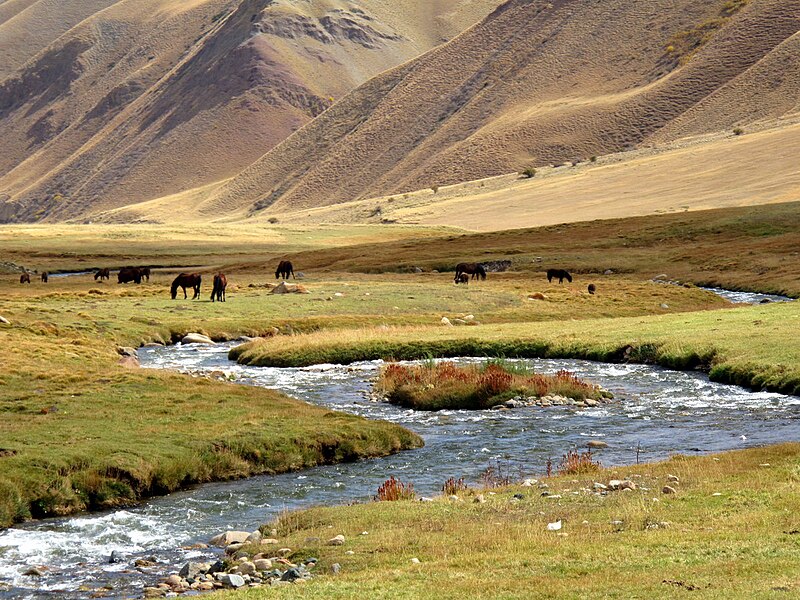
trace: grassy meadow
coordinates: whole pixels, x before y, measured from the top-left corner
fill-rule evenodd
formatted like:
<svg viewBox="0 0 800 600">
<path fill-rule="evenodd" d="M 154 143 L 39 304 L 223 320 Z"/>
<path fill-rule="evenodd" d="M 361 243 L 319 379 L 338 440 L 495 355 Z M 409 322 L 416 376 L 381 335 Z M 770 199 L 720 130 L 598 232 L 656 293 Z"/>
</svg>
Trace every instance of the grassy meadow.
<svg viewBox="0 0 800 600">
<path fill-rule="evenodd" d="M 800 544 L 800 516 L 795 508 L 800 487 L 800 445 L 795 443 L 700 457 L 676 456 L 665 462 L 610 469 L 583 475 L 564 474 L 542 479 L 550 495 L 545 497 L 538 485 L 467 489 L 458 493 L 458 501 L 443 495 L 431 502 L 407 501 L 375 502 L 344 507 L 318 508 L 286 514 L 264 528 L 277 528 L 280 544 L 294 550 L 289 559 L 318 558 L 317 577 L 304 585 L 221 593 L 221 598 L 259 600 L 266 598 L 442 598 L 784 598 L 800 592 L 800 565 L 796 559 Z M 630 479 L 638 489 L 598 495 L 592 493 L 594 482 L 607 483 L 612 479 Z M 343 546 L 327 546 L 324 541 L 338 534 L 346 536 Z M 559 531 L 548 531 L 548 523 L 562 523 Z M 664 485 L 670 485 L 676 493 L 662 494 Z M 337 575 L 330 570 L 335 562 L 342 567 Z"/>
<path fill-rule="evenodd" d="M 288 399 L 280 394 L 171 373 L 145 371 L 120 365 L 117 347 L 171 342 L 194 330 L 220 340 L 246 335 L 269 336 L 234 350 L 235 359 L 253 364 L 292 365 L 381 357 L 416 358 L 429 355 L 564 356 L 652 362 L 679 368 L 705 367 L 718 380 L 798 393 L 798 346 L 792 325 L 800 314 L 794 304 L 738 308 L 690 283 L 715 283 L 729 287 L 800 295 L 800 282 L 795 259 L 798 204 L 769 206 L 754 214 L 744 209 L 594 223 L 476 235 L 450 230 L 384 226 L 295 228 L 216 225 L 194 235 L 165 226 L 10 226 L 1 228 L 0 315 L 11 322 L 0 326 L 0 412 L 0 526 L 22 519 L 125 504 L 198 482 L 301 468 L 315 464 L 383 454 L 419 445 L 419 438 L 399 427 L 338 414 Z M 80 275 L 21 286 L 9 262 L 41 271 L 82 271 L 93 267 L 144 264 L 156 267 L 149 283 L 120 285 Z M 461 260 L 512 259 L 512 270 L 466 286 L 454 286 L 451 273 L 439 272 Z M 310 294 L 269 295 L 276 261 L 291 258 Z M 200 271 L 206 281 L 200 301 L 169 300 L 169 282 L 181 270 Z M 221 269 L 229 275 L 228 303 L 209 302 L 211 273 Z M 541 271 L 550 266 L 567 267 L 576 274 L 573 284 L 548 284 Z M 440 319 L 473 316 L 478 325 L 447 327 Z M 684 286 L 649 282 L 658 272 L 688 283 Z M 586 293 L 588 282 L 596 283 L 597 294 Z M 410 273 L 417 264 L 427 272 Z"/>
</svg>

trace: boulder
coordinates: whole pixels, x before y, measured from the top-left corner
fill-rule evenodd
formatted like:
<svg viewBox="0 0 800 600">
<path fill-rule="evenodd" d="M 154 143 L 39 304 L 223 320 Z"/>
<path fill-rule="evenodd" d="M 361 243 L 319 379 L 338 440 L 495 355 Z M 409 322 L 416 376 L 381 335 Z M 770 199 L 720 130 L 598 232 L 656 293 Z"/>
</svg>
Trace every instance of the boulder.
<svg viewBox="0 0 800 600">
<path fill-rule="evenodd" d="M 677 493 L 677 490 L 673 487 L 666 485 L 662 488 L 662 493 L 665 494 L 673 494 Z"/>
<path fill-rule="evenodd" d="M 339 546 L 344 544 L 345 542 L 345 536 L 340 534 L 336 536 L 335 537 L 328 540 L 327 545 L 334 546 Z"/>
<path fill-rule="evenodd" d="M 265 558 L 261 558 L 253 561 L 253 563 L 257 571 L 266 571 L 272 569 L 273 564 L 271 560 Z"/>
<path fill-rule="evenodd" d="M 117 347 L 117 351 L 121 356 L 125 356 L 138 357 L 138 353 L 137 350 L 131 347 L 123 347 L 119 346 L 121 347 Z"/>
<path fill-rule="evenodd" d="M 249 535 L 245 541 L 245 543 L 250 544 L 254 544 L 256 545 L 261 544 L 263 537 L 260 531 L 256 530 Z"/>
<path fill-rule="evenodd" d="M 587 447 L 591 449 L 598 449 L 607 448 L 610 446 L 606 442 L 598 440 L 591 440 L 587 443 Z"/>
<path fill-rule="evenodd" d="M 239 569 L 239 574 L 244 575 L 253 575 L 256 573 L 257 569 L 254 563 L 249 561 L 245 560 L 238 565 Z"/>
<path fill-rule="evenodd" d="M 302 579 L 306 577 L 306 573 L 299 568 L 290 568 L 282 575 L 280 579 L 281 581 L 292 582 Z"/>
<path fill-rule="evenodd" d="M 25 576 L 30 576 L 39 577 L 43 576 L 43 569 L 42 569 L 38 567 L 32 567 L 23 572 L 24 577 Z"/>
<path fill-rule="evenodd" d="M 185 345 L 188 344 L 199 344 L 214 345 L 215 342 L 205 335 L 198 333 L 189 333 L 181 339 L 181 343 Z"/>
<path fill-rule="evenodd" d="M 447 326 L 451 326 L 453 325 L 449 319 L 445 316 L 446 317 L 442 317 L 441 322 L 442 325 Z"/>
<path fill-rule="evenodd" d="M 172 588 L 182 587 L 183 583 L 183 580 L 181 576 L 172 574 L 165 581 L 166 584 Z"/>
<path fill-rule="evenodd" d="M 206 573 L 211 568 L 211 564 L 208 563 L 194 562 L 189 561 L 183 566 L 179 572 L 179 576 L 185 579 L 196 579 L 198 575 Z"/>
<path fill-rule="evenodd" d="M 668 475 L 667 476 L 667 481 L 675 483 L 679 483 L 680 481 L 679 477 L 675 475 L 670 474 Z"/>
<path fill-rule="evenodd" d="M 244 543 L 250 535 L 250 532 L 240 531 L 228 531 L 213 537 L 209 542 L 210 545 L 224 548 L 229 545 L 235 543 Z"/>
<path fill-rule="evenodd" d="M 245 580 L 241 575 L 235 574 L 221 574 L 218 579 L 225 587 L 234 588 L 234 589 L 242 587 L 245 585 Z"/>
<path fill-rule="evenodd" d="M 136 369 L 140 367 L 140 364 L 138 358 L 134 356 L 122 356 L 117 363 L 124 368 Z"/>
<path fill-rule="evenodd" d="M 310 293 L 305 286 L 298 284 L 289 284 L 284 281 L 269 291 L 270 294 L 286 294 L 293 293 L 306 294 Z"/>
</svg>

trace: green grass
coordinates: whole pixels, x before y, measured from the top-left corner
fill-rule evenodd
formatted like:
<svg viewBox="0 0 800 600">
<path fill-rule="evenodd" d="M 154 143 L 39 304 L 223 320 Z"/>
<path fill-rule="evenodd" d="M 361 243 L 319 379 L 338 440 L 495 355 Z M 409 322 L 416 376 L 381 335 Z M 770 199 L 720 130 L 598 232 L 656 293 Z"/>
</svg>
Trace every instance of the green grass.
<svg viewBox="0 0 800 600">
<path fill-rule="evenodd" d="M 800 321 L 800 306 L 794 303 L 744 307 L 722 311 L 705 311 L 667 315 L 573 321 L 513 323 L 460 328 L 433 327 L 367 328 L 334 336 L 317 333 L 265 341 L 259 340 L 234 348 L 229 355 L 241 363 L 264 366 L 296 366 L 330 362 L 346 363 L 360 360 L 387 359 L 407 360 L 433 356 L 444 357 L 467 356 L 542 357 L 581 358 L 614 362 L 625 360 L 653 363 L 676 369 L 703 368 L 717 381 L 796 394 L 800 394 L 800 346 L 796 338 L 797 325 Z"/>
<path fill-rule="evenodd" d="M 795 509 L 800 488 L 800 444 L 789 444 L 702 457 L 677 456 L 665 462 L 547 479 L 550 492 L 561 499 L 541 497 L 538 487 L 515 487 L 462 492 L 460 503 L 442 497 L 428 503 L 408 501 L 378 502 L 345 507 L 317 508 L 285 515 L 265 527 L 277 527 L 280 544 L 294 550 L 290 558 L 319 557 L 318 576 L 301 587 L 293 586 L 222 593 L 221 598 L 257 600 L 265 598 L 469 598 L 782 598 L 800 592 L 800 564 L 796 559 L 800 546 L 800 516 Z M 639 489 L 600 496 L 585 492 L 594 482 L 630 476 Z M 665 495 L 660 492 L 670 474 L 680 478 L 675 495 Z M 326 546 L 323 542 L 338 533 L 346 537 L 344 546 Z M 547 531 L 547 524 L 562 519 L 561 532 Z M 332 576 L 331 564 L 340 563 L 342 572 Z M 485 504 L 472 501 L 478 492 L 484 493 Z M 522 501 L 512 499 L 513 494 L 523 494 Z"/>
</svg>

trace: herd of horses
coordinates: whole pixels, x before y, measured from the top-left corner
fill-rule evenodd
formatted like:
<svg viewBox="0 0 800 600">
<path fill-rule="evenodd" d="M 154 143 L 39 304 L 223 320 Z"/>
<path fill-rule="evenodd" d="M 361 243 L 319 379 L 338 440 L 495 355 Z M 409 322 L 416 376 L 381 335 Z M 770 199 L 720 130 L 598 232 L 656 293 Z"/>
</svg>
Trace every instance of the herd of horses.
<svg viewBox="0 0 800 600">
<path fill-rule="evenodd" d="M 187 289 L 191 289 L 193 293 L 192 299 L 199 299 L 202 280 L 202 276 L 198 273 L 180 273 L 173 281 L 171 287 L 171 298 L 176 300 L 179 288 L 183 289 L 184 299 L 188 299 Z M 468 285 L 470 280 L 486 280 L 487 274 L 485 267 L 480 263 L 458 263 L 455 269 L 454 283 Z M 132 283 L 139 284 L 144 280 L 149 282 L 151 271 L 149 267 L 130 267 L 122 267 L 118 273 L 118 284 Z M 212 292 L 210 298 L 212 302 L 226 302 L 227 277 L 224 273 L 220 272 L 213 276 Z M 281 260 L 275 272 L 275 278 L 287 280 L 290 276 L 295 279 L 293 264 L 287 260 Z M 558 278 L 560 285 L 566 280 L 571 283 L 573 279 L 571 274 L 567 271 L 562 269 L 547 269 L 546 274 L 549 283 Z M 102 281 L 110 279 L 111 274 L 109 268 L 100 268 L 94 274 L 94 279 Z M 20 284 L 31 283 L 29 274 L 26 270 L 20 277 Z M 44 283 L 48 283 L 48 272 L 43 272 L 40 279 Z M 588 291 L 591 295 L 596 292 L 595 284 L 589 284 Z"/>
</svg>

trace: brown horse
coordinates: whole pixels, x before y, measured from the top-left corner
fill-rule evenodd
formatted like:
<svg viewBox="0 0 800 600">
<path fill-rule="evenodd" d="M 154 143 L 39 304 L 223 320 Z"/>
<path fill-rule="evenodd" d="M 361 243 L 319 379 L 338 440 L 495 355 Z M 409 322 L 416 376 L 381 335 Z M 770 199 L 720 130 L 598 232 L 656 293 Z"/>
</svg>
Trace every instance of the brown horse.
<svg viewBox="0 0 800 600">
<path fill-rule="evenodd" d="M 121 284 L 125 283 L 134 282 L 137 284 L 141 284 L 141 273 L 139 269 L 135 267 L 123 267 L 118 273 L 118 283 Z"/>
<path fill-rule="evenodd" d="M 572 277 L 568 271 L 560 269 L 548 269 L 546 273 L 548 282 L 551 282 L 554 278 L 558 278 L 561 285 L 564 279 L 571 283 L 572 281 Z"/>
<path fill-rule="evenodd" d="M 31 283 L 30 279 L 30 275 L 26 272 L 20 275 L 20 284 L 28 283 L 29 284 Z"/>
<path fill-rule="evenodd" d="M 487 275 L 483 266 L 478 263 L 460 263 L 456 265 L 455 280 L 458 280 L 459 276 L 465 273 L 472 276 L 472 279 L 477 279 L 486 280 Z"/>
<path fill-rule="evenodd" d="M 225 302 L 225 292 L 227 284 L 227 279 L 224 273 L 219 273 L 214 275 L 212 293 L 210 298 L 212 302 L 216 301 Z"/>
<path fill-rule="evenodd" d="M 44 271 L 41 275 L 41 280 L 43 283 L 47 283 L 48 281 L 48 272 Z"/>
<path fill-rule="evenodd" d="M 200 274 L 195 273 L 193 274 L 182 273 L 176 277 L 171 286 L 171 298 L 176 300 L 178 287 L 183 288 L 185 300 L 187 297 L 186 288 L 193 288 L 194 292 L 193 299 L 196 299 L 200 297 L 200 290 L 202 278 Z"/>
<path fill-rule="evenodd" d="M 454 282 L 456 284 L 469 284 L 469 277 L 470 276 L 465 273 L 461 273 L 455 277 Z"/>
<path fill-rule="evenodd" d="M 288 279 L 291 273 L 292 278 L 295 278 L 292 263 L 287 260 L 282 260 L 279 264 L 275 273 L 275 278 L 278 279 L 282 277 L 284 279 Z"/>
<path fill-rule="evenodd" d="M 97 271 L 94 275 L 94 279 L 96 280 L 100 279 L 101 281 L 105 279 L 110 279 L 110 272 L 109 268 L 102 268 Z"/>
</svg>

